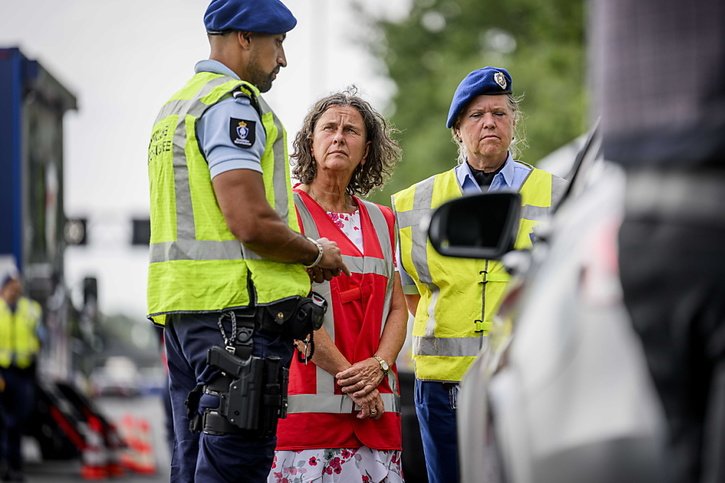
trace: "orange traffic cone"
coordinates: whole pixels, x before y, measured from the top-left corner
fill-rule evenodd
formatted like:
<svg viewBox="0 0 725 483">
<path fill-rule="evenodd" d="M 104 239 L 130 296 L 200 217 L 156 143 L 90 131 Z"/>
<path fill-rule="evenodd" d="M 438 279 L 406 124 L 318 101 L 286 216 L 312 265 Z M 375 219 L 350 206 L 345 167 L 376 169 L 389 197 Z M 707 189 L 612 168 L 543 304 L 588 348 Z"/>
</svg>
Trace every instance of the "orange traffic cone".
<svg viewBox="0 0 725 483">
<path fill-rule="evenodd" d="M 120 422 L 120 435 L 123 441 L 123 448 L 120 455 L 120 462 L 122 467 L 130 471 L 134 471 L 135 465 L 135 441 L 136 437 L 135 430 L 135 420 L 133 416 L 129 414 L 125 414 Z"/>
<path fill-rule="evenodd" d="M 81 475 L 84 480 L 96 480 L 103 479 L 107 476 L 106 467 L 106 458 L 102 432 L 102 425 L 99 419 L 95 417 L 90 417 L 85 428 L 86 432 L 85 445 L 82 451 L 82 458 Z"/>
<path fill-rule="evenodd" d="M 126 415 L 122 418 L 121 425 L 121 432 L 125 441 L 125 451 L 122 452 L 121 461 L 122 466 L 136 473 L 151 475 L 157 472 L 156 461 L 153 449 L 150 424 L 146 419 L 136 418 L 130 415 Z"/>
<path fill-rule="evenodd" d="M 116 425 L 112 423 L 109 423 L 104 434 L 104 441 L 107 451 L 106 471 L 109 476 L 116 477 L 123 475 L 124 471 L 121 459 L 124 446 L 123 440 L 119 434 Z"/>
<path fill-rule="evenodd" d="M 150 424 L 147 419 L 137 419 L 137 431 L 138 437 L 136 441 L 136 467 L 135 472 L 150 475 L 156 473 L 156 462 L 153 447 Z"/>
</svg>

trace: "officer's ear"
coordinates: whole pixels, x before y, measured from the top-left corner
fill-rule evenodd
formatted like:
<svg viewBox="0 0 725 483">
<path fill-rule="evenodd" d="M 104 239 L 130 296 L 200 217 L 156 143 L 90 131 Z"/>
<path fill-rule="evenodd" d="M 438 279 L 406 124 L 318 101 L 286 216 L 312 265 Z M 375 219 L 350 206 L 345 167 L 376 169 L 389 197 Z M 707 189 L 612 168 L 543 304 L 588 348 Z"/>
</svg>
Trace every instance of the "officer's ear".
<svg viewBox="0 0 725 483">
<path fill-rule="evenodd" d="M 241 47 L 246 50 L 251 45 L 253 34 L 252 32 L 238 31 L 237 34 L 237 40 Z"/>
</svg>

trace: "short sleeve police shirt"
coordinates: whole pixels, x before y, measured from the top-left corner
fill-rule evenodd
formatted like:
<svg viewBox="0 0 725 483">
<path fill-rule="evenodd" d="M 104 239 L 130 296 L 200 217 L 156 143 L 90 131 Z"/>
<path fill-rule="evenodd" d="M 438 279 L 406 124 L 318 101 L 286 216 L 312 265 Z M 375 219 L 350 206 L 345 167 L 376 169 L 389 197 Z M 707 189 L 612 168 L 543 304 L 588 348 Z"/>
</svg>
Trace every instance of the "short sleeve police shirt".
<svg viewBox="0 0 725 483">
<path fill-rule="evenodd" d="M 262 172 L 261 160 L 266 142 L 266 134 L 259 115 L 247 97 L 241 96 L 234 98 L 224 99 L 207 110 L 197 122 L 197 135 L 200 148 L 208 162 L 211 178 L 230 170 L 245 169 Z M 212 60 L 205 60 L 196 64 L 195 72 L 211 72 L 225 75 L 238 79 L 239 77 L 222 63 Z"/>
</svg>

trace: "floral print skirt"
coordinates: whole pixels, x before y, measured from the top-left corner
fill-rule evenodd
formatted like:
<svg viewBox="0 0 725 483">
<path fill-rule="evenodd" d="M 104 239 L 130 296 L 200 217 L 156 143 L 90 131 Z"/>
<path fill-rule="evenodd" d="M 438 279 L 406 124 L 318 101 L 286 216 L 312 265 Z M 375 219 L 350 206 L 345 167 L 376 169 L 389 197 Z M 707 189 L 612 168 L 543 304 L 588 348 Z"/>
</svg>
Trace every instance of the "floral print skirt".
<svg viewBox="0 0 725 483">
<path fill-rule="evenodd" d="M 268 477 L 268 483 L 301 483 L 313 482 L 317 483 L 338 482 L 343 483 L 352 482 L 375 483 L 403 483 L 401 464 L 401 451 L 395 450 L 375 450 L 365 447 L 359 448 L 315 449 L 289 451 L 276 451 L 271 471 Z"/>
</svg>

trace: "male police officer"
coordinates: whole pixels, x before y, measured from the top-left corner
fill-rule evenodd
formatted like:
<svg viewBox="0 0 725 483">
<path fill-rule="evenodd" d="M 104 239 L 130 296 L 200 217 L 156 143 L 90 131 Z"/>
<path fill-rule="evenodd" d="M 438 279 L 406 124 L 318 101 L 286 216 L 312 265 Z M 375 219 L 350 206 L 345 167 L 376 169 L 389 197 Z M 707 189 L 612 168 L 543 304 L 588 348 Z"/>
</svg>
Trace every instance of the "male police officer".
<svg viewBox="0 0 725 483">
<path fill-rule="evenodd" d="M 328 278 L 347 271 L 336 244 L 325 239 L 313 240 L 300 236 L 291 195 L 285 129 L 259 93 L 268 91 L 279 70 L 287 65 L 283 44 L 287 32 L 297 24 L 294 15 L 278 0 L 211 0 L 204 18 L 211 47 L 210 58 L 197 64 L 195 76 L 163 106 L 153 128 L 148 159 L 151 201 L 151 234 L 148 291 L 149 318 L 165 328 L 176 440 L 170 481 L 266 481 L 274 453 L 276 417 L 285 413 L 285 373 L 292 354 L 292 341 L 321 310 L 307 296 L 311 287 L 306 267 Z"/>
<path fill-rule="evenodd" d="M 419 219 L 444 202 L 467 193 L 502 190 L 519 190 L 524 204 L 516 246 L 522 249 L 531 245 L 530 236 L 532 228 L 563 195 L 565 180 L 513 159 L 514 135 L 519 115 L 518 99 L 512 95 L 512 79 L 506 69 L 488 66 L 469 73 L 460 83 L 453 96 L 446 124 L 459 148 L 459 164 L 455 168 L 428 178 L 394 195 L 393 204 L 397 217 L 400 253 L 398 260 L 409 310 L 415 317 L 413 329 L 413 348 L 416 375 L 415 402 L 421 430 L 429 482 L 458 482 L 456 415 L 456 400 L 459 382 L 481 349 L 509 277 L 501 263 L 490 260 L 453 259 L 439 255 L 430 246 L 424 231 L 418 229 Z"/>
</svg>

